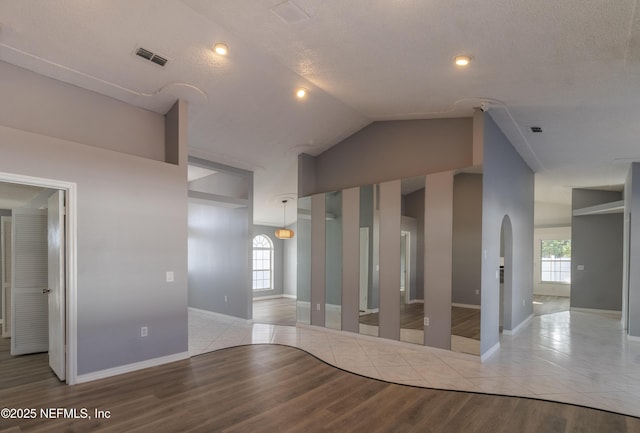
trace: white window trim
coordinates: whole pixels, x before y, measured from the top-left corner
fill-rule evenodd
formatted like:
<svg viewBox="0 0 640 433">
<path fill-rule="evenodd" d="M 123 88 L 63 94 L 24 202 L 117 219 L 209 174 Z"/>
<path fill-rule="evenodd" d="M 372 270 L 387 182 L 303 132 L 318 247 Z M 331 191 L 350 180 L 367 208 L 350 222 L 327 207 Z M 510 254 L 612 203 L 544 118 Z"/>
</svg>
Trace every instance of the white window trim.
<svg viewBox="0 0 640 433">
<path fill-rule="evenodd" d="M 274 255 L 275 246 L 274 242 L 268 235 L 264 234 L 256 234 L 252 239 L 252 292 L 265 292 L 274 291 L 274 271 L 275 273 L 274 259 L 275 253 Z M 260 236 L 262 236 L 269 240 L 270 248 L 259 248 L 262 250 L 270 250 L 270 277 L 269 288 L 259 288 L 257 289 L 253 288 L 254 278 L 253 280 L 255 270 L 253 267 L 253 251 L 257 248 L 253 244 L 255 239 Z"/>
<path fill-rule="evenodd" d="M 539 228 L 534 229 L 534 294 L 539 295 L 564 296 L 570 296 L 571 287 L 571 283 L 555 282 L 547 282 L 541 280 L 541 240 L 567 239 L 571 240 L 571 227 L 567 226 L 565 227 Z"/>
</svg>

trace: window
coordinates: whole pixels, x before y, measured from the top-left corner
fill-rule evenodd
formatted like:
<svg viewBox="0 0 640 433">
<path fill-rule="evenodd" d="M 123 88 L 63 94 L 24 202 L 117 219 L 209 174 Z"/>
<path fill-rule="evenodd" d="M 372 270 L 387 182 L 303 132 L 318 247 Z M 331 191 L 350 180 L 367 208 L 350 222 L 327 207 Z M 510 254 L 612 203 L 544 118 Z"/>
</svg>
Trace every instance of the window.
<svg viewBox="0 0 640 433">
<path fill-rule="evenodd" d="M 567 283 L 571 283 L 571 240 L 541 240 L 541 282 Z"/>
<path fill-rule="evenodd" d="M 273 273 L 273 244 L 270 238 L 264 235 L 256 235 L 253 240 L 253 272 L 252 276 L 253 286 L 253 290 L 268 290 L 272 289 Z"/>
</svg>

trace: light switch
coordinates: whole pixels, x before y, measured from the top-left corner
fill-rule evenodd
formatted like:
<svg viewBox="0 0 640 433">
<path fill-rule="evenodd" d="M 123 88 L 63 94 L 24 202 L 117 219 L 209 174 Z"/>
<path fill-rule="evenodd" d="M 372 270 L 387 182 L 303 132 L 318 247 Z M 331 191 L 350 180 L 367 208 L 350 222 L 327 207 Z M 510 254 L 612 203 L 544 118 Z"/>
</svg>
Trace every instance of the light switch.
<svg viewBox="0 0 640 433">
<path fill-rule="evenodd" d="M 174 272 L 172 271 L 167 271 L 166 274 L 166 282 L 174 282 Z"/>
<path fill-rule="evenodd" d="M 577 270 L 579 271 L 583 271 L 584 269 L 584 265 L 577 265 Z"/>
</svg>

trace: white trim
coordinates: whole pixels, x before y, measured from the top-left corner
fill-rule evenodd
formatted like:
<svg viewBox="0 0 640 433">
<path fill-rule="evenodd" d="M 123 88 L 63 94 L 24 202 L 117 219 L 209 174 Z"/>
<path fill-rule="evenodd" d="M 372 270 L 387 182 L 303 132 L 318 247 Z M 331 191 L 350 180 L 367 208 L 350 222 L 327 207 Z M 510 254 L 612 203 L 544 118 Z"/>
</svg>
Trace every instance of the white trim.
<svg viewBox="0 0 640 433">
<path fill-rule="evenodd" d="M 571 306 L 570 311 L 576 312 L 580 312 L 596 314 L 606 314 L 614 316 L 617 318 L 621 318 L 622 315 L 622 311 L 618 310 L 614 310 L 596 309 L 582 308 L 572 307 Z"/>
<path fill-rule="evenodd" d="M 633 342 L 640 342 L 640 337 L 636 336 L 634 336 L 627 334 L 627 340 Z"/>
<path fill-rule="evenodd" d="M 0 182 L 16 183 L 21 184 L 63 190 L 66 194 L 66 258 L 66 277 L 67 281 L 66 296 L 66 370 L 67 384 L 72 385 L 77 383 L 77 274 L 77 186 L 76 182 L 71 182 L 0 172 Z"/>
<path fill-rule="evenodd" d="M 480 357 L 480 361 L 483 362 L 489 358 L 498 351 L 499 351 L 500 347 L 500 342 L 497 342 L 494 346 L 489 349 L 483 354 Z"/>
<path fill-rule="evenodd" d="M 533 315 L 535 314 L 532 314 L 524 320 L 517 326 L 513 329 L 512 330 L 508 330 L 504 329 L 503 331 L 503 335 L 513 336 L 520 332 L 523 328 L 531 322 L 535 316 Z"/>
<path fill-rule="evenodd" d="M 189 352 L 183 352 L 181 353 L 174 354 L 139 362 L 98 371 L 77 376 L 77 383 L 83 383 L 105 378 L 136 371 L 169 363 L 184 360 L 190 358 Z"/>
<path fill-rule="evenodd" d="M 220 313 L 210 311 L 196 308 L 192 307 L 188 307 L 188 312 L 193 312 L 197 313 L 214 318 L 225 319 L 244 324 L 250 324 L 254 321 L 250 319 L 245 319 Z"/>
<path fill-rule="evenodd" d="M 424 299 L 415 299 L 411 300 L 409 300 L 409 301 L 405 303 L 409 304 L 422 303 L 424 304 Z"/>
<path fill-rule="evenodd" d="M 452 303 L 452 306 L 457 307 L 464 308 L 481 310 L 481 306 L 479 305 L 468 304 L 456 303 Z"/>
<path fill-rule="evenodd" d="M 297 299 L 297 295 L 287 294 L 283 294 L 280 296 L 287 298 L 296 300 Z"/>
<path fill-rule="evenodd" d="M 256 296 L 252 297 L 254 301 L 259 300 L 274 299 L 283 298 L 296 299 L 296 296 L 294 295 L 276 294 L 276 295 Z M 256 292 L 255 290 L 254 293 Z"/>
</svg>

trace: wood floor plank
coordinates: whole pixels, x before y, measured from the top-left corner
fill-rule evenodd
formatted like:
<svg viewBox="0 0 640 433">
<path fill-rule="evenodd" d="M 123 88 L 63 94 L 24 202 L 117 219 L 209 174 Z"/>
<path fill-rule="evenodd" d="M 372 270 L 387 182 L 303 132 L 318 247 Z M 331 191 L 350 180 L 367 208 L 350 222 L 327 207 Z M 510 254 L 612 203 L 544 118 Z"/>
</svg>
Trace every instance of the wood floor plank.
<svg viewBox="0 0 640 433">
<path fill-rule="evenodd" d="M 594 432 L 621 433 L 640 432 L 640 419 L 588 408 L 531 399 L 419 388 L 389 383 L 363 377 L 335 368 L 296 348 L 274 345 L 252 345 L 231 348 L 198 356 L 191 359 L 75 386 L 67 386 L 49 378 L 36 377 L 33 383 L 7 380 L 0 390 L 0 406 L 86 408 L 92 413 L 95 408 L 112 412 L 109 419 L 40 419 L 28 420 L 0 419 L 0 433 L 35 432 L 149 432 L 158 433 L 189 432 L 368 432 L 523 432 Z M 42 366 L 29 362 L 18 367 L 19 358 L 0 365 L 12 365 L 24 376 L 29 367 L 41 372 Z M 4 369 L 3 374 L 11 375 L 11 370 Z"/>
</svg>

